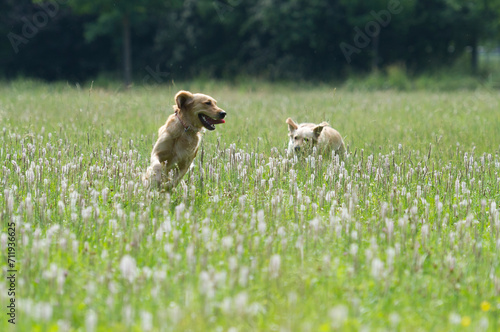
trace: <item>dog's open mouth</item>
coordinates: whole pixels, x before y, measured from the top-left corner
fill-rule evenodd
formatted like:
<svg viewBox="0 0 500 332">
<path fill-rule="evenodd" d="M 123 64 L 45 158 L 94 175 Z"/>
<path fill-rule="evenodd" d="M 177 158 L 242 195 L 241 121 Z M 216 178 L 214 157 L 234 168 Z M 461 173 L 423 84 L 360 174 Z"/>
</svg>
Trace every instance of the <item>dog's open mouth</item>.
<svg viewBox="0 0 500 332">
<path fill-rule="evenodd" d="M 215 130 L 215 124 L 220 124 L 225 123 L 225 120 L 223 119 L 214 119 L 206 115 L 202 114 L 198 114 L 200 121 L 205 128 L 212 131 L 213 130 Z"/>
</svg>

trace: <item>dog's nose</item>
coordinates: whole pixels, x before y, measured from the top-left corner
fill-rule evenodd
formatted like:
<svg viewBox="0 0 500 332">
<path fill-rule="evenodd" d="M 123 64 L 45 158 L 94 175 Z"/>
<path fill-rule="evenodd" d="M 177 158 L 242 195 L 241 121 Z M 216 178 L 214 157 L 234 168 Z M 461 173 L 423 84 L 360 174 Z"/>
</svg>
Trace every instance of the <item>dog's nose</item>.
<svg viewBox="0 0 500 332">
<path fill-rule="evenodd" d="M 219 111 L 219 117 L 220 119 L 224 119 L 226 115 L 226 112 L 225 111 L 221 111 L 220 113 Z"/>
<path fill-rule="evenodd" d="M 295 146 L 294 149 L 297 153 L 298 152 L 300 151 L 300 146 Z"/>
</svg>

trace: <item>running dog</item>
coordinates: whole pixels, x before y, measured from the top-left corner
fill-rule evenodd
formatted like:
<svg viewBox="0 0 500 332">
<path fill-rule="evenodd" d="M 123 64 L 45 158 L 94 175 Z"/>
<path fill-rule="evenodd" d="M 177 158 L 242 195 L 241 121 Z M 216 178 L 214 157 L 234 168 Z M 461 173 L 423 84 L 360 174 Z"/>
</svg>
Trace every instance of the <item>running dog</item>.
<svg viewBox="0 0 500 332">
<path fill-rule="evenodd" d="M 220 124 L 225 123 L 226 112 L 217 106 L 217 101 L 213 98 L 207 95 L 198 93 L 194 94 L 188 91 L 179 91 L 175 97 L 174 113 L 169 116 L 165 124 L 159 128 L 158 138 L 151 152 L 151 164 L 148 168 L 144 177 L 145 180 L 150 180 L 152 184 L 159 186 L 164 182 L 165 188 L 168 190 L 176 187 L 185 174 L 189 169 L 197 153 L 204 129 L 211 131 L 215 130 L 215 124 Z"/>
<path fill-rule="evenodd" d="M 290 155 L 294 153 L 311 153 L 315 146 L 320 154 L 331 153 L 332 150 L 342 158 L 346 152 L 343 140 L 338 131 L 329 126 L 328 122 L 323 122 L 319 124 L 307 123 L 296 124 L 291 118 L 287 118 L 286 122 L 288 125 L 289 135 L 288 154 Z"/>
</svg>

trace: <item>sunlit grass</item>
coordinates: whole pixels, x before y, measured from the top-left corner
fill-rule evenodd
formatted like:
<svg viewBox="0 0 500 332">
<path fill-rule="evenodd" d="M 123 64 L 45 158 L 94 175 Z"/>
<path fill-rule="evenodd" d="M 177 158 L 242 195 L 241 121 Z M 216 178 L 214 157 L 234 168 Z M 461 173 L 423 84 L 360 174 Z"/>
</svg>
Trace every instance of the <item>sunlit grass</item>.
<svg viewBox="0 0 500 332">
<path fill-rule="evenodd" d="M 449 93 L 427 91 L 409 92 L 362 92 L 338 90 L 330 86 L 293 86 L 252 83 L 233 86 L 217 82 L 198 82 L 168 86 L 135 87 L 129 92 L 20 81 L 0 85 L 0 217 L 3 223 L 0 245 L 6 261 L 6 222 L 16 221 L 18 252 L 18 329 L 23 330 L 68 330 L 249 331 L 321 331 L 369 329 L 414 330 L 498 330 L 500 222 L 500 123 L 498 94 L 487 89 Z M 173 96 L 180 88 L 212 95 L 228 114 L 226 123 L 205 135 L 193 169 L 172 193 L 149 191 L 141 181 L 157 131 L 172 111 Z M 286 157 L 288 115 L 300 122 L 328 122 L 344 136 L 350 152 L 347 158 L 316 156 L 302 159 Z M 0 300 L 7 303 L 6 280 L 0 281 Z M 0 324 L 3 331 L 9 325 L 4 317 Z"/>
</svg>

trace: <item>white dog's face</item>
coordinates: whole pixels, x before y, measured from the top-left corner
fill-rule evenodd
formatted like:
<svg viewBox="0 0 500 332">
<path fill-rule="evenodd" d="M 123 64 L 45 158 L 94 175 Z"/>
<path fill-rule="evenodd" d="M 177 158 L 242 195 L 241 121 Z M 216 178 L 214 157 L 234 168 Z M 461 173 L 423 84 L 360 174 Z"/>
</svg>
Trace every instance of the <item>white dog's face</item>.
<svg viewBox="0 0 500 332">
<path fill-rule="evenodd" d="M 289 132 L 289 150 L 295 151 L 296 153 L 301 151 L 308 150 L 312 149 L 315 138 L 316 139 L 315 135 L 313 131 L 310 127 L 301 127 L 296 130 Z"/>
<path fill-rule="evenodd" d="M 324 127 L 323 125 L 318 125 L 310 123 L 304 123 L 299 125 L 294 122 L 291 118 L 288 118 L 286 122 L 288 124 L 289 134 L 289 138 L 288 153 L 299 153 L 305 151 L 310 151 L 316 143 Z"/>
</svg>

